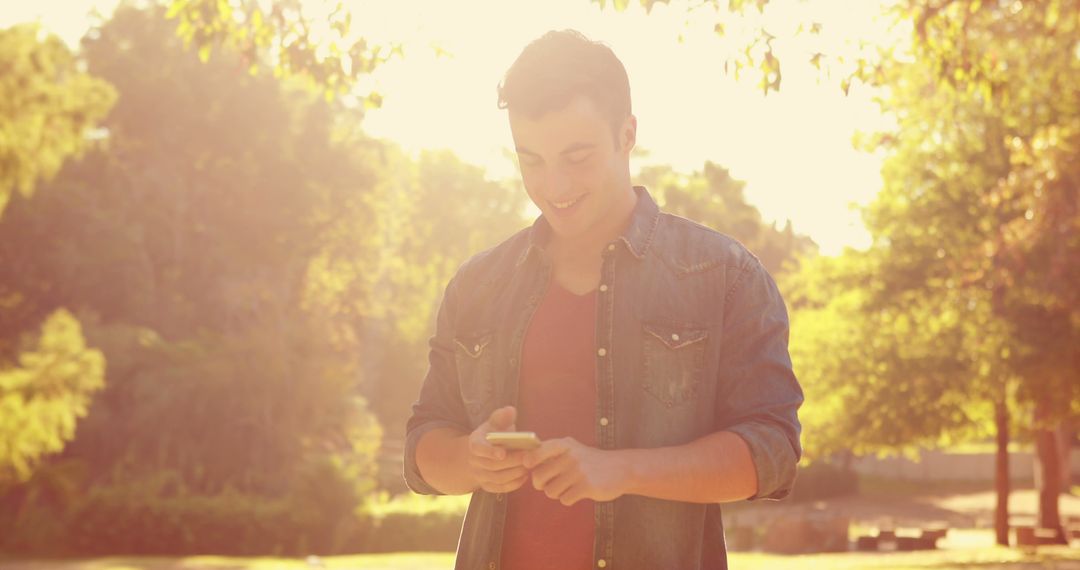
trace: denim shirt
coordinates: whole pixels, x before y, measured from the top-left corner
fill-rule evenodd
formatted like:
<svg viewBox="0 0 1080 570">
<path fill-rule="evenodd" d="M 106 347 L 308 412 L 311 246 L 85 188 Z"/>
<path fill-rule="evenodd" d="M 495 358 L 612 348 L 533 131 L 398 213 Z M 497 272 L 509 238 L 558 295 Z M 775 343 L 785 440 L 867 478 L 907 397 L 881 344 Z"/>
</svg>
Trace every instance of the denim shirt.
<svg viewBox="0 0 1080 570">
<path fill-rule="evenodd" d="M 758 490 L 753 499 L 780 499 L 790 494 L 801 452 L 798 410 L 804 399 L 788 354 L 789 323 L 786 308 L 774 282 L 757 258 L 736 240 L 688 220 L 661 212 L 645 188 L 635 187 L 638 198 L 628 229 L 604 249 L 596 315 L 596 440 L 600 449 L 647 448 L 682 445 L 716 431 L 734 432 L 747 442 L 756 469 Z M 446 426 L 470 433 L 498 407 L 516 404 L 523 339 L 551 277 L 551 262 L 543 248 L 552 230 L 542 216 L 530 227 L 464 263 L 447 286 L 429 351 L 430 367 L 407 425 L 404 470 L 407 485 L 418 494 L 439 494 L 421 476 L 416 463 L 416 442 L 429 430 Z M 610 502 L 596 502 L 594 556 L 598 569 L 726 569 L 726 553 L 720 506 L 625 495 Z M 459 538 L 456 569 L 498 570 L 506 510 L 505 495 L 474 491 Z"/>
</svg>

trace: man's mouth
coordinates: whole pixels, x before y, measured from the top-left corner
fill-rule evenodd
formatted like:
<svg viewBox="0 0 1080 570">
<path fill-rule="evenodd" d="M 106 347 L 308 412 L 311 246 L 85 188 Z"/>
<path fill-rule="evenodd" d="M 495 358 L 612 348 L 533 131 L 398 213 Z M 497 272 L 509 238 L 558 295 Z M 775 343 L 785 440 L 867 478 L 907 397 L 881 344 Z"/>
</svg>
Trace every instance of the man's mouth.
<svg viewBox="0 0 1080 570">
<path fill-rule="evenodd" d="M 584 195 L 575 198 L 570 200 L 559 202 L 549 201 L 556 209 L 560 210 L 564 210 L 569 208 L 577 204 L 584 196 Z"/>
</svg>

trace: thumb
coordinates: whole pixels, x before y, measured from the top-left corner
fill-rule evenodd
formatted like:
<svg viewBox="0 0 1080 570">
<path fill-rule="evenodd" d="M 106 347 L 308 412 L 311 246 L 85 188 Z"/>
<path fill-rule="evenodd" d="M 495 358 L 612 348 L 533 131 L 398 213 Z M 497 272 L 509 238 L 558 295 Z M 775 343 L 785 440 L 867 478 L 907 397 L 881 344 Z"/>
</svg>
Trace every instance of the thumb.
<svg viewBox="0 0 1080 570">
<path fill-rule="evenodd" d="M 490 416 L 488 422 L 492 430 L 497 431 L 513 431 L 516 418 L 516 408 L 512 406 L 506 406 L 493 411 Z"/>
</svg>

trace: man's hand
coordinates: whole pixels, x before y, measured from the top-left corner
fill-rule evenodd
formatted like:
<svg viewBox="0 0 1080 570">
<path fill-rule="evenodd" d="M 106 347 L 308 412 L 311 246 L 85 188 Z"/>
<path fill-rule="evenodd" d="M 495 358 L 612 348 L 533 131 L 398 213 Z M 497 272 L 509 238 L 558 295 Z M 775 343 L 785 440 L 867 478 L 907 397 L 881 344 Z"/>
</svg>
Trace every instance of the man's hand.
<svg viewBox="0 0 1080 570">
<path fill-rule="evenodd" d="M 524 451 L 510 451 L 487 442 L 486 435 L 494 431 L 515 431 L 516 409 L 510 405 L 493 411 L 488 420 L 477 427 L 469 436 L 467 442 L 468 455 L 467 460 L 470 475 L 481 489 L 494 493 L 504 493 L 511 492 L 521 487 L 528 479 L 529 473 L 522 463 Z"/>
<path fill-rule="evenodd" d="M 531 473 L 534 487 L 552 499 L 558 500 L 564 505 L 569 506 L 581 500 L 610 501 L 626 493 L 629 483 L 629 473 L 616 451 L 601 450 L 585 446 L 571 437 L 543 441 L 540 447 L 524 454 L 523 464 Z"/>
</svg>

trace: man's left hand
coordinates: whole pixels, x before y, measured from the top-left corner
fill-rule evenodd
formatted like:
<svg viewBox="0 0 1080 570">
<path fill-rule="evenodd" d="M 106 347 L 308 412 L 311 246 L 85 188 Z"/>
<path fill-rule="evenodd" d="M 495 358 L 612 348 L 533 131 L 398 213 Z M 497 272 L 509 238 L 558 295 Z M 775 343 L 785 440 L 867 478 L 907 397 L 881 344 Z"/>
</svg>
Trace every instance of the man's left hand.
<svg viewBox="0 0 1080 570">
<path fill-rule="evenodd" d="M 533 486 L 552 499 L 558 500 L 564 505 L 569 506 L 581 500 L 610 501 L 626 493 L 629 482 L 628 472 L 617 451 L 601 450 L 587 446 L 570 437 L 543 441 L 540 447 L 526 454 L 522 464 L 530 470 Z"/>
</svg>

